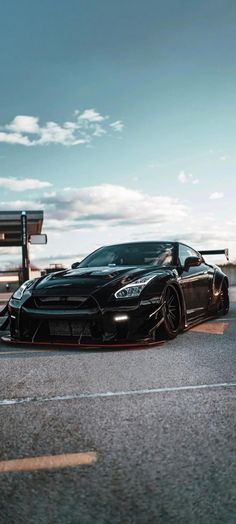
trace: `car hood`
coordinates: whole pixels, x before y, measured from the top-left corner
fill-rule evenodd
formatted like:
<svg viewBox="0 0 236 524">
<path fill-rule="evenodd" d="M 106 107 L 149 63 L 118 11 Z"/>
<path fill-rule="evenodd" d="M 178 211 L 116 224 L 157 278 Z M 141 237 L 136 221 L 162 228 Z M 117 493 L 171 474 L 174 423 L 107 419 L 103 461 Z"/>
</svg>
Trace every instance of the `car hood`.
<svg viewBox="0 0 236 524">
<path fill-rule="evenodd" d="M 166 268 L 159 268 L 155 269 L 130 266 L 125 266 L 105 267 L 91 268 L 83 268 L 71 269 L 50 274 L 44 277 L 35 283 L 32 293 L 35 295 L 52 295 L 59 294 L 63 296 L 74 295 L 78 295 L 88 296 L 102 290 L 105 292 L 106 288 L 109 293 L 121 286 L 127 284 L 143 275 L 152 274 L 162 275 Z"/>
</svg>

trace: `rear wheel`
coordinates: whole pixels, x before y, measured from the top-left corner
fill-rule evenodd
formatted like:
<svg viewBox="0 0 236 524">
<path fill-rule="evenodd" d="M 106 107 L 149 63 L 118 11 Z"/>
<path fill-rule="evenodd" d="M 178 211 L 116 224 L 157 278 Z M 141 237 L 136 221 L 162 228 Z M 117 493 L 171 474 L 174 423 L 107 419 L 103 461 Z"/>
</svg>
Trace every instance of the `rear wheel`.
<svg viewBox="0 0 236 524">
<path fill-rule="evenodd" d="M 172 339 L 176 337 L 180 330 L 181 326 L 181 306 L 179 296 L 177 291 L 173 285 L 168 285 L 163 295 L 162 302 L 163 300 L 162 315 L 162 322 L 160 326 L 159 334 L 163 335 L 166 339 Z"/>
<path fill-rule="evenodd" d="M 228 287 L 226 281 L 224 280 L 222 284 L 220 295 L 219 306 L 218 312 L 221 314 L 225 315 L 228 313 L 229 309 L 229 298 Z"/>
</svg>

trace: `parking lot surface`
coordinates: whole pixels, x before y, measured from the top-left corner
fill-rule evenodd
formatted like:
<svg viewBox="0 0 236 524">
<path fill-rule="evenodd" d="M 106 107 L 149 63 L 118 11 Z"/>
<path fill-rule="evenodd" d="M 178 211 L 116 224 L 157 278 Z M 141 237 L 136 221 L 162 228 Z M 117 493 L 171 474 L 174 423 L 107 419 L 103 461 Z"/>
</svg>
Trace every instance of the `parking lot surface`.
<svg viewBox="0 0 236 524">
<path fill-rule="evenodd" d="M 232 305 L 228 316 L 204 323 L 161 346 L 134 350 L 70 350 L 7 346 L 0 343 L 0 366 L 1 370 L 0 393 L 0 522 L 6 524 L 30 523 L 95 524 L 163 523 L 236 524 L 236 429 L 235 414 L 236 382 L 236 291 L 231 289 Z"/>
</svg>

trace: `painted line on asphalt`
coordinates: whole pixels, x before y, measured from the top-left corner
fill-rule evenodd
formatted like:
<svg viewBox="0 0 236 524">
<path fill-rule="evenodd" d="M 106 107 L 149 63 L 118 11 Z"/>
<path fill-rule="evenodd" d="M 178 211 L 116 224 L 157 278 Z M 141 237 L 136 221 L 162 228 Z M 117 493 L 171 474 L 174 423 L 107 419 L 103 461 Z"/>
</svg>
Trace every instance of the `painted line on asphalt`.
<svg viewBox="0 0 236 524">
<path fill-rule="evenodd" d="M 43 403 L 44 402 L 63 401 L 74 400 L 87 399 L 106 398 L 127 396 L 138 395 L 143 395 L 159 393 L 165 393 L 183 391 L 202 390 L 206 389 L 227 388 L 232 388 L 236 386 L 236 382 L 229 383 L 223 383 L 209 384 L 193 385 L 183 386 L 169 387 L 137 390 L 121 391 L 114 392 L 110 391 L 97 393 L 80 393 L 68 395 L 61 395 L 49 397 L 27 397 L 8 399 L 4 399 L 0 400 L 0 406 L 6 406 L 11 405 L 28 403 L 35 402 Z"/>
<path fill-rule="evenodd" d="M 84 465 L 91 465 L 97 461 L 97 454 L 94 452 L 87 452 L 83 453 L 77 453 L 57 455 L 53 455 L 37 457 L 31 457 L 19 459 L 0 461 L 0 473 L 17 472 L 22 472 L 40 470 L 45 470 L 59 468 L 72 467 Z"/>
<path fill-rule="evenodd" d="M 192 331 L 202 333 L 210 334 L 223 335 L 229 324 L 228 322 L 213 322 L 209 323 L 205 323 L 195 326 L 190 330 Z"/>
</svg>

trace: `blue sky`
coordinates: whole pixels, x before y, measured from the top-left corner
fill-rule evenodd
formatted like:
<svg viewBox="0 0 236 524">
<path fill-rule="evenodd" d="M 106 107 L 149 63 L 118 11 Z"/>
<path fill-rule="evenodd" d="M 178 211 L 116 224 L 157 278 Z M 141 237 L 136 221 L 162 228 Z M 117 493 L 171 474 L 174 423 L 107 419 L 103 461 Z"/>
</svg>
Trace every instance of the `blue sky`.
<svg viewBox="0 0 236 524">
<path fill-rule="evenodd" d="M 236 129 L 236 64 L 235 59 L 236 37 L 236 3 L 230 0 L 199 1 L 109 0 L 43 0 L 39 3 L 31 0 L 10 0 L 0 6 L 0 100 L 0 209 L 40 208 L 45 210 L 44 230 L 48 233 L 48 247 L 35 247 L 31 255 L 42 266 L 47 260 L 71 262 L 104 243 L 140 239 L 173 238 L 183 240 L 197 248 L 230 247 L 232 259 L 236 259 L 235 173 L 236 163 L 235 143 Z M 12 262 L 18 255 L 7 250 L 3 258 Z"/>
</svg>

